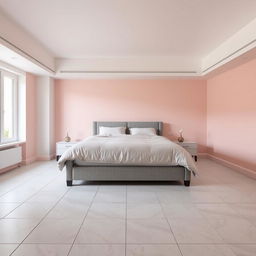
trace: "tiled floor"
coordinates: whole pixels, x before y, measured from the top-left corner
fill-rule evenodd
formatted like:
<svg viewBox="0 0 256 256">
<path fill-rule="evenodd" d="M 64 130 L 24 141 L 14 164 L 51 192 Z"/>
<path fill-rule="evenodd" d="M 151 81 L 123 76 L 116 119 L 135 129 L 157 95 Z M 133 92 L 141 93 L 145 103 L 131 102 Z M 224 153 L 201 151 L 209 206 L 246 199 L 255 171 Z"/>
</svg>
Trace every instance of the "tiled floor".
<svg viewBox="0 0 256 256">
<path fill-rule="evenodd" d="M 193 179 L 190 188 L 176 183 L 92 183 L 80 186 L 66 187 L 65 182 L 65 173 L 57 170 L 55 161 L 37 163 L 0 175 L 0 255 L 29 256 L 45 255 L 74 256 L 199 256 L 256 256 L 256 181 L 248 178 L 232 170 L 206 159 L 201 159 L 197 162 L 199 169 L 199 176 Z"/>
</svg>

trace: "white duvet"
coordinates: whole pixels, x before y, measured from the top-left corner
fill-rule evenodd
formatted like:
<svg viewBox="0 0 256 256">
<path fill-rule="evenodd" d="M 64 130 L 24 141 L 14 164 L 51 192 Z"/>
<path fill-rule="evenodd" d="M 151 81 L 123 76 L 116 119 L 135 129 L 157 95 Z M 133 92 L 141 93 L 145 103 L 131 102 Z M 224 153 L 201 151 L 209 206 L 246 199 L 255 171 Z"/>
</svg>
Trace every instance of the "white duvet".
<svg viewBox="0 0 256 256">
<path fill-rule="evenodd" d="M 154 165 L 159 166 L 178 166 L 176 165 L 184 166 L 195 174 L 197 170 L 193 159 L 189 153 L 184 149 L 182 147 L 162 136 L 136 135 L 121 135 L 119 136 L 111 136 L 107 137 L 99 136 L 91 136 L 71 147 L 62 155 L 58 162 L 59 170 L 63 169 L 67 160 L 78 160 L 86 162 L 88 164 L 108 164 L 131 165 L 146 165 L 150 166 Z"/>
</svg>

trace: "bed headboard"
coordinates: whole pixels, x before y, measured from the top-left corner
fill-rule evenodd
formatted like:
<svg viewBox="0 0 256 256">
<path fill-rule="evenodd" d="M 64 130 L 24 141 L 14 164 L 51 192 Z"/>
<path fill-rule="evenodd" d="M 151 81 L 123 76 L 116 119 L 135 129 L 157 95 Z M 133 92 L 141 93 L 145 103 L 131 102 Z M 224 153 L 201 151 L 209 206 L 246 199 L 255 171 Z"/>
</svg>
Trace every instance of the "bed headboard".
<svg viewBox="0 0 256 256">
<path fill-rule="evenodd" d="M 151 122 L 121 122 L 99 121 L 94 121 L 93 124 L 93 135 L 97 135 L 99 131 L 99 127 L 101 126 L 112 127 L 126 127 L 127 129 L 126 133 L 128 133 L 129 128 L 155 128 L 158 135 L 162 135 L 163 127 L 163 122 L 159 122 L 155 121 Z"/>
</svg>

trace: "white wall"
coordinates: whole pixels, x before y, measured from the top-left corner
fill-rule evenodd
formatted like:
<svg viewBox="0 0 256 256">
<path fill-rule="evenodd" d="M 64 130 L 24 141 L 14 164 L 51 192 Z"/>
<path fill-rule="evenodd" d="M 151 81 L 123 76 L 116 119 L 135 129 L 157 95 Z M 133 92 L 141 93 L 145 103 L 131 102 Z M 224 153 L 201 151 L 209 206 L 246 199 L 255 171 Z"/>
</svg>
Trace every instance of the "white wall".
<svg viewBox="0 0 256 256">
<path fill-rule="evenodd" d="M 37 78 L 37 137 L 37 155 L 39 160 L 46 160 L 50 159 L 54 156 L 55 148 L 54 141 L 55 143 L 54 124 L 54 83 L 52 78 L 48 77 L 41 76 Z"/>
</svg>

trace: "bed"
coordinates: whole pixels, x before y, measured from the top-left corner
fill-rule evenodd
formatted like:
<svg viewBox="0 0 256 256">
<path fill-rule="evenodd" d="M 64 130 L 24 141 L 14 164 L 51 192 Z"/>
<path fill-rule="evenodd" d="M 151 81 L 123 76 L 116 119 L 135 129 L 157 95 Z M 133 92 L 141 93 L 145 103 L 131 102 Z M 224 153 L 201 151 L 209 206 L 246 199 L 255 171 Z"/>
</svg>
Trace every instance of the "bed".
<svg viewBox="0 0 256 256">
<path fill-rule="evenodd" d="M 66 178 L 67 186 L 72 186 L 74 180 L 95 181 L 183 181 L 185 186 L 190 186 L 191 172 L 196 169 L 191 162 L 192 157 L 188 154 L 187 156 L 191 166 L 192 164 L 192 169 L 188 168 L 187 166 L 175 165 L 176 166 L 148 164 L 146 165 L 109 163 L 95 162 L 93 163 L 84 161 L 80 159 L 62 156 L 59 161 L 59 163 L 64 163 L 66 167 Z M 126 127 L 126 133 L 129 134 L 129 128 L 154 128 L 158 136 L 155 136 L 155 140 L 160 139 L 159 135 L 162 136 L 163 124 L 162 122 L 103 122 L 95 121 L 93 124 L 93 135 L 98 135 L 100 126 L 111 127 Z M 98 136 L 90 136 L 94 138 Z"/>
</svg>

